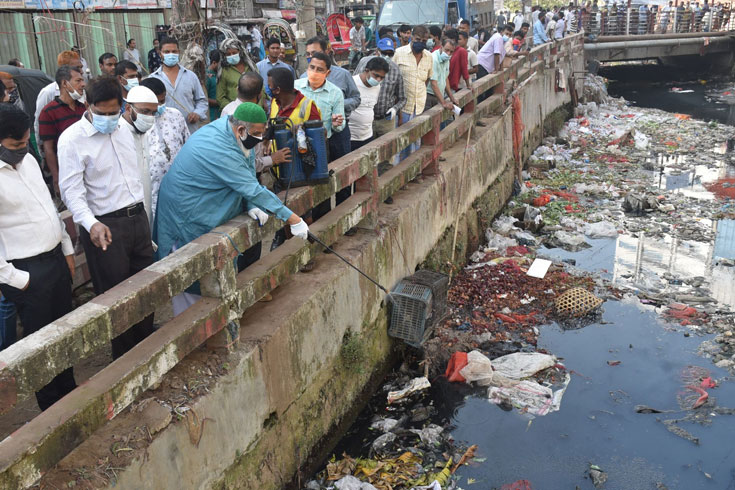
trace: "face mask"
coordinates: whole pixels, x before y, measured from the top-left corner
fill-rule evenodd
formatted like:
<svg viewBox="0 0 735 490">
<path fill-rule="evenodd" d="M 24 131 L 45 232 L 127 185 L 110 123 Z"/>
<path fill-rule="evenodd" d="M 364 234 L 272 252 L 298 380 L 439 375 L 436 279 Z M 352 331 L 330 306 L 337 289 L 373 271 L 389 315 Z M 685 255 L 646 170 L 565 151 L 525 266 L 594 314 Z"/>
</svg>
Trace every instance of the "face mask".
<svg viewBox="0 0 735 490">
<path fill-rule="evenodd" d="M 315 71 L 309 70 L 307 73 L 307 77 L 310 85 L 314 88 L 319 88 L 325 83 L 327 75 L 324 73 L 320 73 Z"/>
<path fill-rule="evenodd" d="M 506 42 L 510 39 L 509 36 L 505 35 L 503 35 L 502 38 L 504 42 Z"/>
<path fill-rule="evenodd" d="M 86 94 L 84 91 L 80 94 L 75 90 L 71 92 L 69 92 L 70 97 L 75 101 L 79 102 L 83 104 L 85 101 Z"/>
<path fill-rule="evenodd" d="M 233 54 L 235 55 L 230 55 L 226 57 L 228 64 L 233 65 L 237 65 L 240 61 L 240 55 L 238 54 Z"/>
<path fill-rule="evenodd" d="M 431 49 L 435 46 L 435 42 L 433 38 L 430 38 L 426 43 L 426 45 L 427 49 Z"/>
<path fill-rule="evenodd" d="M 9 92 L 9 103 L 14 103 L 18 100 L 19 96 L 19 92 L 18 92 L 17 88 L 15 88 Z"/>
<path fill-rule="evenodd" d="M 441 52 L 439 56 L 442 61 L 447 61 L 450 59 L 450 55 L 445 52 Z"/>
<path fill-rule="evenodd" d="M 155 122 L 155 115 L 145 115 L 137 113 L 133 110 L 136 116 L 136 118 L 133 124 L 138 131 L 144 133 L 151 129 Z"/>
<path fill-rule="evenodd" d="M 177 53 L 167 53 L 163 55 L 163 62 L 166 66 L 171 67 L 172 67 L 178 64 L 179 60 L 179 54 Z"/>
<path fill-rule="evenodd" d="M 117 127 L 120 116 L 119 114 L 110 116 L 106 115 L 99 115 L 91 112 L 92 118 L 92 124 L 94 128 L 98 131 L 103 134 L 111 134 Z"/>
<path fill-rule="evenodd" d="M 156 116 L 161 116 L 164 114 L 166 107 L 166 103 L 159 105 L 157 110 L 156 112 Z"/>
<path fill-rule="evenodd" d="M 369 85 L 372 87 L 378 86 L 380 83 L 381 82 L 377 80 L 371 76 L 370 76 L 367 81 L 368 85 Z"/>
<path fill-rule="evenodd" d="M 411 45 L 412 47 L 412 51 L 417 54 L 422 52 L 426 47 L 426 43 L 417 41 L 413 41 Z"/>
<path fill-rule="evenodd" d="M 21 162 L 29 151 L 28 144 L 24 147 L 19 149 L 13 150 L 0 146 L 0 160 L 12 165 L 16 165 Z"/>
<path fill-rule="evenodd" d="M 139 85 L 139 81 L 138 81 L 137 77 L 135 78 L 125 79 L 128 83 L 124 86 L 125 90 L 129 91 L 133 88 Z"/>
<path fill-rule="evenodd" d="M 257 137 L 250 134 L 248 134 L 246 138 L 240 138 L 242 143 L 245 148 L 249 150 L 253 148 L 259 143 L 261 142 L 263 138 L 261 137 Z"/>
<path fill-rule="evenodd" d="M 390 61 L 392 58 L 392 56 L 388 55 L 382 55 L 381 57 L 387 61 Z"/>
</svg>

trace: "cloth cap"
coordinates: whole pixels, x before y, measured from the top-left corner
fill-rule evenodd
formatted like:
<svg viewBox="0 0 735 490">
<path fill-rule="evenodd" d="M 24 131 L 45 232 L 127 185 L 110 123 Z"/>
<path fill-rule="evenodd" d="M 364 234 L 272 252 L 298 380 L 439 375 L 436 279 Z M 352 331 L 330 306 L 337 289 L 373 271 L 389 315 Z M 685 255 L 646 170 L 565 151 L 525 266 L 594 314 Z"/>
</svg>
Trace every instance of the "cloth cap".
<svg viewBox="0 0 735 490">
<path fill-rule="evenodd" d="M 380 39 L 377 45 L 378 49 L 382 51 L 394 51 L 394 42 L 390 38 L 386 37 Z"/>
<path fill-rule="evenodd" d="M 143 86 L 136 86 L 129 90 L 127 97 L 125 99 L 126 103 L 132 104 L 139 103 L 149 103 L 158 104 L 158 100 L 155 94 L 152 90 L 147 87 Z"/>
<path fill-rule="evenodd" d="M 256 104 L 251 102 L 246 102 L 239 105 L 236 109 L 233 115 L 234 118 L 240 121 L 252 123 L 267 123 L 267 117 L 263 108 Z"/>
</svg>

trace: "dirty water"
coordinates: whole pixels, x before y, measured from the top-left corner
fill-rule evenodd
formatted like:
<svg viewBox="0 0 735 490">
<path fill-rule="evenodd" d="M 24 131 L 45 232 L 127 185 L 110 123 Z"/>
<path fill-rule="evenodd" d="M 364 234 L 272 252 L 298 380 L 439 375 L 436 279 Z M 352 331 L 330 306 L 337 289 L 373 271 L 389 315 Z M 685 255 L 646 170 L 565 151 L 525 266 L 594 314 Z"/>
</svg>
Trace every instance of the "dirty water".
<svg viewBox="0 0 735 490">
<path fill-rule="evenodd" d="M 426 415 L 414 428 L 432 423 L 446 428 L 458 447 L 479 446 L 472 459 L 458 470 L 448 488 L 491 489 L 526 479 L 533 489 L 595 489 L 591 475 L 598 467 L 607 479 L 596 488 L 614 489 L 735 489 L 735 449 L 731 443 L 735 426 L 735 385 L 730 378 L 735 366 L 732 356 L 735 285 L 735 168 L 725 139 L 729 129 L 694 122 L 700 112 L 671 109 L 693 116 L 691 124 L 683 116 L 678 123 L 657 112 L 631 114 L 619 105 L 592 109 L 569 123 L 568 141 L 581 141 L 581 150 L 569 149 L 568 143 L 545 141 L 560 168 L 527 178 L 531 197 L 515 197 L 505 213 L 532 203 L 544 212 L 547 229 L 535 234 L 536 245 L 521 242 L 522 231 L 488 232 L 488 240 L 518 238 L 516 245 L 529 245 L 531 251 L 478 253 L 472 266 L 482 277 L 482 264 L 500 260 L 487 275 L 511 273 L 503 261 L 516 254 L 519 267 L 527 267 L 533 257 L 551 259 L 558 273 L 588 278 L 585 286 L 606 300 L 599 314 L 573 328 L 547 317 L 533 328 L 538 338 L 464 346 L 462 350 L 480 349 L 492 359 L 514 351 L 553 353 L 571 378 L 558 411 L 535 417 L 510 406 L 491 404 L 487 389 L 451 382 L 433 371 L 429 390 L 414 396 L 408 410 L 421 409 Z M 444 337 L 441 341 L 455 352 L 461 329 L 498 339 L 498 329 L 512 330 L 513 318 L 527 317 L 528 310 L 493 309 L 475 300 L 471 316 L 455 308 L 455 318 L 443 327 L 456 337 Z M 385 390 L 379 390 L 334 450 L 333 455 L 370 456 L 370 446 L 380 433 L 369 427 L 377 418 L 401 418 L 405 413 L 387 404 Z M 614 224 L 615 238 L 585 237 L 586 248 L 569 252 L 549 238 L 560 229 L 584 235 L 584 227 L 602 221 Z M 701 84 L 693 93 L 666 95 L 663 99 L 695 94 L 717 114 L 727 87 Z M 637 215 L 621 211 L 624 196 L 641 192 L 657 197 L 659 203 Z M 637 149 L 637 131 L 603 129 L 608 120 L 621 127 L 631 117 L 645 127 L 649 140 Z M 421 374 L 418 367 L 408 361 L 387 380 Z M 657 125 L 674 126 L 684 136 L 671 143 Z M 694 316 L 666 318 L 676 308 L 696 311 Z M 580 174 L 598 189 L 591 191 L 578 190 Z M 553 195 L 551 203 L 535 204 L 546 192 Z M 712 379 L 706 395 L 700 396 L 708 376 Z M 507 302 L 506 294 L 496 294 L 495 303 Z M 695 141 L 706 139 L 708 148 L 697 148 Z M 735 123 L 735 119 L 711 117 L 722 122 Z M 536 151 L 540 161 L 550 154 Z M 719 96 L 717 103 L 703 98 Z"/>
</svg>

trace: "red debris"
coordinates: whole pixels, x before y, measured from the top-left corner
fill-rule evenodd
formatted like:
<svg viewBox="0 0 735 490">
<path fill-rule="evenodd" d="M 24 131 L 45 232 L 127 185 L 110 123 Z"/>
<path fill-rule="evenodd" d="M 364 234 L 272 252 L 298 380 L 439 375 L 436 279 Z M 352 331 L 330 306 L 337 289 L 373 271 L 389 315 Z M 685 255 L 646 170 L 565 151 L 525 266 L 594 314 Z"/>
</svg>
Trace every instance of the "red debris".
<svg viewBox="0 0 735 490">
<path fill-rule="evenodd" d="M 711 377 L 705 377 L 700 384 L 700 387 L 704 389 L 711 389 L 716 387 L 716 383 L 714 381 Z"/>
<path fill-rule="evenodd" d="M 543 194 L 543 195 L 533 199 L 532 204 L 536 207 L 542 207 L 549 203 L 551 201 L 551 197 L 547 194 Z"/>
<path fill-rule="evenodd" d="M 459 373 L 468 363 L 467 352 L 455 352 L 450 358 L 445 373 L 445 375 L 450 382 L 466 382 L 465 378 Z"/>
<path fill-rule="evenodd" d="M 502 485 L 500 490 L 533 490 L 531 484 L 528 480 L 519 480 L 509 484 Z"/>
</svg>

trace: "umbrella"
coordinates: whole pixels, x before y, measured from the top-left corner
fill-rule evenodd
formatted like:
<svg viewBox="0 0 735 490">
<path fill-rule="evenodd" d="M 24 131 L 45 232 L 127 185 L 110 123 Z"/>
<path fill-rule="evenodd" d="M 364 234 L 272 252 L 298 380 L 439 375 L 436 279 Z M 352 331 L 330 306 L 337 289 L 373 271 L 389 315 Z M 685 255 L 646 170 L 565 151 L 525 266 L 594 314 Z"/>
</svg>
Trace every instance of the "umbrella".
<svg viewBox="0 0 735 490">
<path fill-rule="evenodd" d="M 0 71 L 10 74 L 13 78 L 17 86 L 26 111 L 32 119 L 35 116 L 36 100 L 39 93 L 44 87 L 55 81 L 41 70 L 20 68 L 12 65 L 0 65 Z"/>
</svg>

